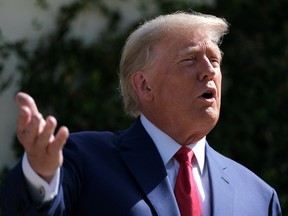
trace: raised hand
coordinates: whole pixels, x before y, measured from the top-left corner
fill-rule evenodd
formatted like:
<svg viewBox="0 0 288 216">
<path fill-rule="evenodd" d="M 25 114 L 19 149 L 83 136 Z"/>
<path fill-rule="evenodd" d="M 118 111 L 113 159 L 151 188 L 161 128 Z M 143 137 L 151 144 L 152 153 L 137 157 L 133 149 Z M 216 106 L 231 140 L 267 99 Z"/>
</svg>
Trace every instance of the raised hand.
<svg viewBox="0 0 288 216">
<path fill-rule="evenodd" d="M 55 135 L 54 134 L 56 129 L 57 123 L 56 119 L 52 116 L 48 116 L 45 121 L 42 115 L 38 110 L 36 105 L 32 97 L 25 93 L 21 92 L 16 95 L 16 100 L 18 104 L 20 109 L 18 118 L 17 129 L 17 136 L 19 141 L 23 146 L 26 152 L 29 163 L 33 170 L 46 181 L 49 182 L 53 177 L 57 168 L 61 166 L 63 162 L 63 158 L 62 149 L 68 137 L 69 133 L 68 129 L 64 126 L 61 127 Z"/>
</svg>

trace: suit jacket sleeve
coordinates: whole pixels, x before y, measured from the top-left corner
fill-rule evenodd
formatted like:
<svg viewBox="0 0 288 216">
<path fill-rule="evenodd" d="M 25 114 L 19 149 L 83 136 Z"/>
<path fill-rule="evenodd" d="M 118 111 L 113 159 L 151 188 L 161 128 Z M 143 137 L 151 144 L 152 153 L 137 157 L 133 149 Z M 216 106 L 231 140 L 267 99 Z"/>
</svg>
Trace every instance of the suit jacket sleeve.
<svg viewBox="0 0 288 216">
<path fill-rule="evenodd" d="M 273 192 L 269 208 L 269 215 L 272 216 L 280 216 L 282 215 L 281 210 L 280 204 L 279 201 L 277 194 L 275 190 L 273 190 Z"/>
<path fill-rule="evenodd" d="M 79 197 L 77 196 L 79 181 L 79 177 L 77 176 L 80 169 L 78 168 L 81 163 L 79 158 L 77 158 L 77 153 L 73 150 L 67 149 L 65 155 L 65 165 L 61 168 L 60 181 L 60 185 L 59 189 L 58 194 L 52 201 L 44 203 L 39 203 L 35 202 L 31 196 L 27 182 L 22 169 L 21 161 L 8 173 L 5 179 L 4 184 L 1 189 L 0 198 L 1 216 L 12 216 L 22 215 L 37 216 L 44 215 L 42 216 L 57 215 L 62 216 L 66 215 L 70 215 L 70 209 L 66 207 L 69 206 L 74 202 L 73 197 Z M 67 192 L 64 198 L 63 179 L 63 175 L 65 175 L 66 189 Z M 69 189 L 70 185 L 73 185 L 73 190 Z M 72 162 L 77 160 L 77 163 Z M 69 159 L 73 158 L 73 160 Z"/>
</svg>

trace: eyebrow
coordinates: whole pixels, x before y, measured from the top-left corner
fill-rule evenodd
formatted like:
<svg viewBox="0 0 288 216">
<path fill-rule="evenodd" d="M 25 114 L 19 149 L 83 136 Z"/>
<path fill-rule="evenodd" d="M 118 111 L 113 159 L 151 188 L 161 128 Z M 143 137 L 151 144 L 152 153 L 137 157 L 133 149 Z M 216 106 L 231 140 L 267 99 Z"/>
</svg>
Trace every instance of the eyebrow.
<svg viewBox="0 0 288 216">
<path fill-rule="evenodd" d="M 200 46 L 191 46 L 184 49 L 179 51 L 178 53 L 180 56 L 184 56 L 188 54 L 199 52 L 201 51 L 201 50 Z"/>
<path fill-rule="evenodd" d="M 178 54 L 181 56 L 183 56 L 193 53 L 201 52 L 203 49 L 201 46 L 197 45 L 192 45 L 194 46 L 190 46 L 184 49 L 179 51 Z M 223 55 L 221 50 L 220 49 L 217 45 L 212 43 L 214 45 L 206 45 L 206 50 L 212 51 L 217 54 L 219 54 L 219 56 L 221 59 Z"/>
</svg>

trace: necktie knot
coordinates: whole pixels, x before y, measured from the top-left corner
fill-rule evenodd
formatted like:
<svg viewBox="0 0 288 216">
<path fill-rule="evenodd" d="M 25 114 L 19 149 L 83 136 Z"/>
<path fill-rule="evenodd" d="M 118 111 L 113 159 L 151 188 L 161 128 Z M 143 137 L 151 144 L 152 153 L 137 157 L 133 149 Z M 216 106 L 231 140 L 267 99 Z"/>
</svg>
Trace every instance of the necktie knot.
<svg viewBox="0 0 288 216">
<path fill-rule="evenodd" d="M 191 163 L 194 153 L 193 152 L 190 148 L 186 147 L 181 147 L 176 153 L 174 156 L 175 159 L 181 164 L 187 162 Z"/>
</svg>

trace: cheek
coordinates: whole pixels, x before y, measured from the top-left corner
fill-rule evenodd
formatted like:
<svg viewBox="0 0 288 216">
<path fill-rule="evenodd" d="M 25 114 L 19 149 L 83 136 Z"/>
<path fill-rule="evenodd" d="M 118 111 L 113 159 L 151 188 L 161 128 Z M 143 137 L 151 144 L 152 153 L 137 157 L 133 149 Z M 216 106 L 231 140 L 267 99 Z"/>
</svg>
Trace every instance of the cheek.
<svg viewBox="0 0 288 216">
<path fill-rule="evenodd" d="M 171 66 L 170 68 L 164 67 L 166 68 L 159 69 L 153 78 L 153 85 L 155 96 L 156 97 L 164 103 L 169 103 L 173 101 L 177 101 L 178 103 L 182 100 L 186 100 L 188 98 L 192 98 L 190 97 L 194 95 L 193 94 L 195 86 L 195 81 L 196 79 L 195 74 L 190 71 L 186 73 L 186 71 L 181 71 L 177 70 Z M 220 79 L 221 81 L 221 76 Z"/>
<path fill-rule="evenodd" d="M 159 87 L 155 100 L 157 100 L 159 105 L 160 106 L 167 111 L 169 110 L 170 111 L 175 110 L 173 111 L 179 110 L 182 104 L 186 101 L 187 101 L 187 92 L 186 94 L 183 88 L 181 88 L 173 82 L 166 82 L 166 83 L 160 86 Z"/>
<path fill-rule="evenodd" d="M 188 80 L 178 80 L 174 79 L 173 82 L 168 82 L 166 83 L 165 92 L 167 100 L 172 100 L 177 101 L 186 100 L 186 99 L 191 97 L 193 92 L 193 87 L 192 89 L 193 83 L 189 82 L 186 81 Z"/>
<path fill-rule="evenodd" d="M 221 95 L 222 81 L 222 74 L 220 71 L 215 78 L 215 83 L 219 94 L 219 98 Z"/>
</svg>

